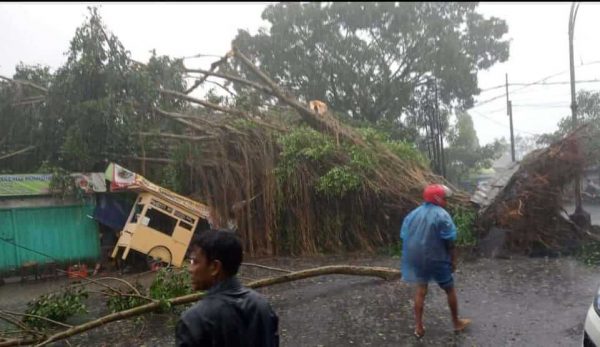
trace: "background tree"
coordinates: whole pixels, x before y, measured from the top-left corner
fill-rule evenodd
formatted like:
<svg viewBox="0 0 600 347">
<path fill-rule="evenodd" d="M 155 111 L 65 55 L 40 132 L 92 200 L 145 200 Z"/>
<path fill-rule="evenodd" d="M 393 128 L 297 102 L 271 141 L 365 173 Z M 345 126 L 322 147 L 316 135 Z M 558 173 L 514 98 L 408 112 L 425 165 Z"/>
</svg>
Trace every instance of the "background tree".
<svg viewBox="0 0 600 347">
<path fill-rule="evenodd" d="M 600 92 L 581 90 L 577 94 L 577 110 L 578 124 L 588 124 L 587 134 L 584 138 L 584 147 L 586 151 L 586 156 L 588 165 L 596 165 L 600 164 Z M 548 133 L 540 136 L 537 143 L 547 145 L 560 139 L 573 129 L 571 115 L 567 115 L 560 120 L 558 124 L 558 130 L 553 133 Z"/>
<path fill-rule="evenodd" d="M 0 157 L 4 157 L 1 173 L 20 172 L 34 169 L 39 166 L 38 153 L 40 152 L 37 141 L 44 130 L 41 125 L 42 119 L 42 112 L 46 98 L 43 91 L 21 83 L 16 83 L 3 80 L 0 85 Z M 12 76 L 16 81 L 31 82 L 43 88 L 49 87 L 52 76 L 49 68 L 37 65 L 30 66 L 20 63 L 16 68 L 16 73 Z"/>
<path fill-rule="evenodd" d="M 44 168 L 61 167 L 69 171 L 103 171 L 109 161 L 118 161 L 159 181 L 172 177 L 173 166 L 157 165 L 147 168 L 146 158 L 157 158 L 186 160 L 177 149 L 179 145 L 171 143 L 166 146 L 160 143 L 157 137 L 140 136 L 141 133 L 181 131 L 176 123 L 165 120 L 153 111 L 157 108 L 172 111 L 182 110 L 186 107 L 183 102 L 164 98 L 157 92 L 161 88 L 184 92 L 186 86 L 182 61 L 153 53 L 146 65 L 134 62 L 117 37 L 106 29 L 96 8 L 90 8 L 88 17 L 76 31 L 68 49 L 66 63 L 53 74 L 47 67 L 19 65 L 13 79 L 19 81 L 29 81 L 48 89 L 45 93 L 25 85 L 6 82 L 0 84 L 0 100 L 2 139 L 0 144 L 5 152 L 28 146 L 36 147 L 30 153 L 5 160 L 2 164 L 12 172 L 34 172 L 45 162 Z"/>
<path fill-rule="evenodd" d="M 446 151 L 447 155 L 447 166 L 448 178 L 454 183 L 459 184 L 471 174 L 476 172 L 482 169 L 491 167 L 492 161 L 498 159 L 505 147 L 501 141 L 497 139 L 494 143 L 483 146 L 480 146 L 471 116 L 465 112 L 460 112 L 456 114 L 456 122 L 450 131 L 449 142 L 449 147 Z"/>
<path fill-rule="evenodd" d="M 317 99 L 325 101 L 334 110 L 351 118 L 376 123 L 381 121 L 399 122 L 403 113 L 431 78 L 436 78 L 440 104 L 468 106 L 472 104 L 474 95 L 478 94 L 477 71 L 491 67 L 495 63 L 508 59 L 508 41 L 501 39 L 507 31 L 506 22 L 497 18 L 485 18 L 476 11 L 477 3 L 437 2 L 397 3 L 377 3 L 280 3 L 268 6 L 261 16 L 270 23 L 270 30 L 262 29 L 254 36 L 241 29 L 233 43 L 259 63 L 262 69 L 303 100 Z M 243 69 L 237 65 L 238 73 L 246 75 Z"/>
</svg>

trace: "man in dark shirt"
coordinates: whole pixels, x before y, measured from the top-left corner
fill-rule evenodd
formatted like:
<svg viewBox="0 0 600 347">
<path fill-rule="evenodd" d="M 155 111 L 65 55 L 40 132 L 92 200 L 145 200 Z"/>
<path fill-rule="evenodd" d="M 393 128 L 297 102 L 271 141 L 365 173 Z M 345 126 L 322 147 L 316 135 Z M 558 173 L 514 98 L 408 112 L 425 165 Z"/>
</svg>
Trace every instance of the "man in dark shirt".
<svg viewBox="0 0 600 347">
<path fill-rule="evenodd" d="M 226 347 L 241 346 L 272 347 L 279 346 L 278 325 L 278 318 L 264 297 L 253 290 L 243 287 L 236 277 L 243 255 L 240 241 L 231 231 L 205 231 L 197 240 L 193 241 L 189 269 L 192 285 L 195 290 L 206 290 L 206 296 L 192 307 L 183 313 L 176 327 L 176 345 L 181 347 L 196 346 Z"/>
</svg>

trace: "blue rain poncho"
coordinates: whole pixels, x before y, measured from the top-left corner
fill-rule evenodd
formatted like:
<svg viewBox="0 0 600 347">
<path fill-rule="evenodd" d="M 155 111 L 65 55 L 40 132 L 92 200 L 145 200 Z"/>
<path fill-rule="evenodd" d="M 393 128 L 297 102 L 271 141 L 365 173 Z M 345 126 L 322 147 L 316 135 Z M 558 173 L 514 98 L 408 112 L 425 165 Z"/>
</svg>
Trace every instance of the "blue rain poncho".
<svg viewBox="0 0 600 347">
<path fill-rule="evenodd" d="M 441 286 L 452 284 L 452 271 L 451 258 L 444 240 L 455 240 L 457 236 L 456 227 L 450 215 L 442 207 L 429 203 L 424 203 L 406 216 L 402 225 L 400 236 L 403 241 L 403 247 L 401 269 L 403 279 L 407 282 L 425 284 L 431 281 L 435 281 Z"/>
</svg>

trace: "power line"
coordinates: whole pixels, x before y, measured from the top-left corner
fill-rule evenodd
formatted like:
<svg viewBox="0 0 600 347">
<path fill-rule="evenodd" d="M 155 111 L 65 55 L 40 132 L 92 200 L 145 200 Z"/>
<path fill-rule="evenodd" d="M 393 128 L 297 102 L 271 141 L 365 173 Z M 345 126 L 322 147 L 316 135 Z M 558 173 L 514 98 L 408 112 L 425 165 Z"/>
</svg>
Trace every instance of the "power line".
<svg viewBox="0 0 600 347">
<path fill-rule="evenodd" d="M 537 83 L 543 82 L 553 77 L 555 77 L 566 73 L 570 71 L 566 70 L 563 71 L 558 73 L 556 73 L 552 74 L 534 82 L 525 85 L 533 85 Z M 492 87 L 486 88 L 479 90 L 482 92 L 498 89 L 506 87 L 505 86 L 505 84 L 500 84 L 502 85 L 497 85 Z M 576 67 L 577 68 L 585 66 L 593 65 L 598 64 L 600 63 L 600 60 L 596 60 L 598 61 L 594 61 L 587 63 L 583 63 Z M 566 82 L 569 83 L 571 82 Z"/>
<path fill-rule="evenodd" d="M 513 104 L 513 106 L 518 107 L 531 107 L 550 108 L 561 108 L 570 107 L 570 105 L 568 104 Z"/>
<path fill-rule="evenodd" d="M 502 123 L 482 114 L 476 111 L 472 110 L 469 110 L 466 112 L 475 114 L 477 116 L 481 117 L 490 121 L 491 122 L 501 126 L 505 128 L 510 129 L 510 126 L 506 124 Z M 523 133 L 530 135 L 536 136 L 538 134 L 536 134 L 526 131 L 519 129 L 513 127 L 514 130 L 518 132 Z"/>
<path fill-rule="evenodd" d="M 516 83 L 511 85 L 520 85 L 524 87 L 511 91 L 511 94 L 518 93 L 522 91 L 522 90 L 531 86 L 538 85 L 545 85 L 547 86 L 552 85 L 569 84 L 571 83 L 566 81 L 557 82 L 525 83 Z M 472 108 L 475 108 L 483 106 L 489 103 L 505 97 L 506 94 L 502 94 L 480 102 L 472 106 Z M 600 82 L 600 79 L 596 79 L 594 80 L 586 80 L 578 81 L 578 83 L 593 83 Z"/>
<path fill-rule="evenodd" d="M 545 82 L 523 83 L 509 83 L 509 86 L 532 86 L 537 85 L 541 86 L 560 85 L 570 84 L 570 81 L 557 81 L 555 82 Z M 595 83 L 600 82 L 600 79 L 590 79 L 588 80 L 579 80 L 575 82 L 577 83 Z M 504 85 L 500 86 L 497 86 L 489 88 L 485 90 L 481 90 L 482 92 L 489 91 L 496 89 L 504 88 L 506 86 Z M 513 91 L 513 93 L 519 91 L 520 89 Z"/>
<path fill-rule="evenodd" d="M 516 103 L 512 106 L 527 106 L 525 107 L 534 106 L 540 106 L 538 107 L 548 106 L 552 107 L 553 106 L 559 107 L 560 106 L 570 106 L 570 100 L 564 100 L 564 92 L 559 95 L 553 95 L 549 97 L 553 100 L 551 101 L 545 102 L 538 97 L 522 97 L 512 101 Z M 480 112 L 495 113 L 503 110 L 506 111 L 506 105 L 492 110 L 480 110 Z M 595 91 L 594 89 L 589 91 Z"/>
<path fill-rule="evenodd" d="M 563 72 L 553 74 L 536 81 L 529 83 L 524 84 L 522 87 L 512 91 L 513 93 L 524 89 L 537 84 L 542 83 L 551 78 L 554 77 L 558 76 L 567 72 L 569 71 L 561 71 Z M 473 108 L 478 107 L 499 99 L 504 98 L 506 94 L 502 94 L 480 102 L 474 105 Z M 578 67 L 592 65 L 600 63 L 600 61 L 595 61 L 588 63 L 579 65 Z M 492 88 L 496 88 L 498 86 L 496 86 Z"/>
<path fill-rule="evenodd" d="M 531 83 L 527 84 L 523 83 L 514 83 L 511 85 L 521 85 L 525 86 L 536 85 L 540 85 L 544 86 L 551 85 L 559 85 L 570 84 L 570 81 L 558 81 L 554 82 L 549 82 Z M 589 79 L 587 80 L 581 80 L 575 81 L 578 83 L 593 83 L 600 82 L 600 79 Z"/>
</svg>

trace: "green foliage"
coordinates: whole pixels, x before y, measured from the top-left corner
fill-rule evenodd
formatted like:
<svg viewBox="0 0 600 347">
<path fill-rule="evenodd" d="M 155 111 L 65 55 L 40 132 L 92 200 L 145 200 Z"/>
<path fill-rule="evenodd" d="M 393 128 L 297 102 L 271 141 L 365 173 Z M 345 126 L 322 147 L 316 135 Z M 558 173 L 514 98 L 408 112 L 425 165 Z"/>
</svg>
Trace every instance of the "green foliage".
<svg viewBox="0 0 600 347">
<path fill-rule="evenodd" d="M 153 299 L 160 300 L 161 304 L 161 309 L 164 311 L 171 308 L 167 301 L 168 299 L 193 293 L 192 291 L 189 272 L 185 270 L 176 272 L 171 268 L 161 268 L 157 273 L 157 274 L 149 289 L 149 296 Z"/>
<path fill-rule="evenodd" d="M 587 162 L 591 165 L 600 164 L 600 92 L 594 91 L 588 91 L 582 90 L 577 93 L 576 103 L 577 101 L 577 110 L 578 124 L 588 124 L 588 135 L 582 138 Z M 539 137 L 538 143 L 548 145 L 558 140 L 566 135 L 573 129 L 572 116 L 567 115 L 559 121 L 559 129 L 553 133 L 545 134 Z"/>
<path fill-rule="evenodd" d="M 576 254 L 576 258 L 583 263 L 588 266 L 596 266 L 600 265 L 600 242 L 595 241 L 591 241 L 583 244 L 579 250 Z"/>
<path fill-rule="evenodd" d="M 52 176 L 49 186 L 49 191 L 54 195 L 63 198 L 76 195 L 80 192 L 77 187 L 73 178 L 69 172 L 60 167 L 55 166 L 46 161 L 45 160 L 37 171 L 40 173 L 51 174 Z"/>
<path fill-rule="evenodd" d="M 35 144 L 47 130 L 41 126 L 42 118 L 40 110 L 45 106 L 43 92 L 27 86 L 0 81 L 0 137 L 1 152 L 8 153 L 14 152 Z M 17 80 L 28 81 L 47 87 L 52 77 L 48 67 L 37 66 L 29 66 L 21 64 L 16 67 L 16 72 L 12 77 Z M 17 173 L 22 172 L 30 172 L 38 167 L 41 160 L 36 160 L 37 149 L 15 157 L 4 159 L 2 163 L 5 170 L 9 168 L 11 172 Z M 35 100 L 30 103 L 22 100 Z"/>
<path fill-rule="evenodd" d="M 281 184 L 285 184 L 292 174 L 302 165 L 308 163 L 317 170 L 318 178 L 314 184 L 316 192 L 333 197 L 342 197 L 351 192 L 359 190 L 363 183 L 365 178 L 374 173 L 380 163 L 377 151 L 378 146 L 384 146 L 403 159 L 412 161 L 424 166 L 426 161 L 421 154 L 409 143 L 402 141 L 395 141 L 390 139 L 390 135 L 371 127 L 359 128 L 357 130 L 369 145 L 365 146 L 360 146 L 343 142 L 337 145 L 330 136 L 307 127 L 298 127 L 287 133 L 280 136 L 278 141 L 281 148 L 276 174 Z"/>
<path fill-rule="evenodd" d="M 278 142 L 281 147 L 281 151 L 279 157 L 279 161 L 276 173 L 280 179 L 284 179 L 294 172 L 300 164 L 307 161 L 314 162 L 325 160 L 333 155 L 335 150 L 335 145 L 332 139 L 328 136 L 313 129 L 306 127 L 299 127 L 286 134 L 282 135 L 278 138 Z"/>
<path fill-rule="evenodd" d="M 106 303 L 107 306 L 112 313 L 122 311 L 136 307 L 148 303 L 148 301 L 135 295 L 137 293 L 132 289 L 126 293 L 129 295 L 115 295 L 109 292 L 110 295 Z M 134 287 L 141 293 L 145 292 L 144 291 L 144 287 L 139 283 L 135 283 Z"/>
<path fill-rule="evenodd" d="M 168 299 L 193 293 L 192 292 L 189 273 L 185 270 L 176 272 L 171 268 L 161 268 L 157 273 L 147 292 L 148 297 L 152 299 L 159 300 L 163 312 L 168 310 L 172 307 L 168 304 Z M 139 306 L 148 303 L 148 300 L 135 295 L 135 291 L 131 290 L 125 295 L 110 295 L 107 305 L 112 312 L 118 312 Z M 141 294 L 146 292 L 142 285 L 136 282 L 135 287 Z"/>
<path fill-rule="evenodd" d="M 173 164 L 169 164 L 164 166 L 161 173 L 161 180 L 159 181 L 159 185 L 175 192 L 180 192 L 182 189 L 182 183 L 180 179 L 180 173 L 177 166 Z"/>
<path fill-rule="evenodd" d="M 416 149 L 414 144 L 404 141 L 393 141 L 389 140 L 384 143 L 388 149 L 399 157 L 413 162 L 425 168 L 428 167 L 427 159 Z"/>
<path fill-rule="evenodd" d="M 35 315 L 64 323 L 68 318 L 78 314 L 87 312 L 86 307 L 83 300 L 88 298 L 88 292 L 80 287 L 76 288 L 68 287 L 62 292 L 43 295 L 27 304 L 26 314 Z M 141 284 L 137 282 L 134 285 L 138 292 L 160 301 L 162 310 L 165 311 L 171 308 L 168 303 L 168 299 L 192 293 L 189 273 L 185 271 L 174 272 L 172 268 L 163 268 L 158 271 L 155 278 L 147 292 Z M 116 295 L 109 291 L 106 304 L 111 312 L 118 312 L 133 308 L 148 303 L 148 300 L 136 295 L 136 291 L 132 289 L 124 295 Z M 27 316 L 22 321 L 33 328 L 41 329 L 53 325 L 42 319 Z"/>
<path fill-rule="evenodd" d="M 43 295 L 27 304 L 26 314 L 34 315 L 61 322 L 65 322 L 70 317 L 76 314 L 87 312 L 85 305 L 82 301 L 88 297 L 88 292 L 81 288 L 76 289 L 68 288 L 64 292 L 58 293 L 54 293 Z M 23 322 L 34 328 L 44 328 L 52 325 L 43 319 L 27 316 L 23 318 Z"/>
<path fill-rule="evenodd" d="M 117 37 L 106 28 L 97 9 L 89 7 L 89 14 L 72 38 L 68 47 L 66 63 L 53 73 L 47 67 L 19 65 L 13 78 L 35 83 L 48 89 L 47 94 L 26 85 L 18 86 L 0 82 L 0 136 L 7 152 L 32 146 L 36 149 L 4 162 L 15 172 L 32 172 L 43 160 L 70 171 L 102 171 L 108 161 L 122 161 L 123 157 L 136 156 L 142 153 L 147 157 L 164 157 L 164 145 L 156 137 L 140 139 L 136 134 L 140 132 L 176 132 L 183 127 L 154 113 L 156 107 L 171 111 L 179 111 L 187 104 L 182 100 L 160 95 L 159 88 L 185 91 L 184 67 L 182 60 L 156 55 L 155 51 L 145 65 L 134 62 Z M 14 101 L 27 100 L 41 96 L 43 101 L 15 107 Z M 150 179 L 156 179 L 152 170 L 148 175 Z"/>
<path fill-rule="evenodd" d="M 456 245 L 463 247 L 468 247 L 476 245 L 477 241 L 477 238 L 475 233 L 474 226 L 476 215 L 476 211 L 459 207 L 455 207 L 450 211 L 457 229 L 457 236 Z"/>
<path fill-rule="evenodd" d="M 257 123 L 245 118 L 238 118 L 233 121 L 232 124 L 235 128 L 242 130 L 252 129 L 256 129 L 260 126 Z"/>
<path fill-rule="evenodd" d="M 388 130 L 389 131 L 380 130 L 373 127 L 364 127 L 357 130 L 362 136 L 364 140 L 372 144 L 378 143 L 382 144 L 386 147 L 393 153 L 402 159 L 410 161 L 423 167 L 427 167 L 427 160 L 419 151 L 414 144 L 403 140 L 396 140 L 392 139 L 392 132 Z M 368 153 L 369 157 L 373 157 L 372 153 Z M 373 169 L 377 163 L 373 162 Z"/>
<path fill-rule="evenodd" d="M 16 66 L 15 71 L 13 78 L 17 80 L 28 81 L 36 84 L 43 87 L 48 88 L 52 79 L 52 74 L 48 66 L 43 66 L 38 64 L 34 65 L 26 65 L 21 62 Z M 23 90 L 22 92 L 26 93 L 29 96 L 35 95 L 39 95 L 39 93 L 35 91 L 31 90 Z"/>
<path fill-rule="evenodd" d="M 350 157 L 350 165 L 351 167 L 366 173 L 366 172 L 370 172 L 376 168 L 379 162 L 377 157 L 372 149 L 353 145 L 349 147 Z"/>
<path fill-rule="evenodd" d="M 336 166 L 329 170 L 325 175 L 321 176 L 317 182 L 316 187 L 316 191 L 329 195 L 341 197 L 349 192 L 358 190 L 361 184 L 362 179 L 347 166 Z"/>
<path fill-rule="evenodd" d="M 363 140 L 367 142 L 372 144 L 379 143 L 383 142 L 389 139 L 389 135 L 383 131 L 374 128 L 370 126 L 366 126 L 357 129 L 357 132 L 362 136 Z"/>
</svg>

